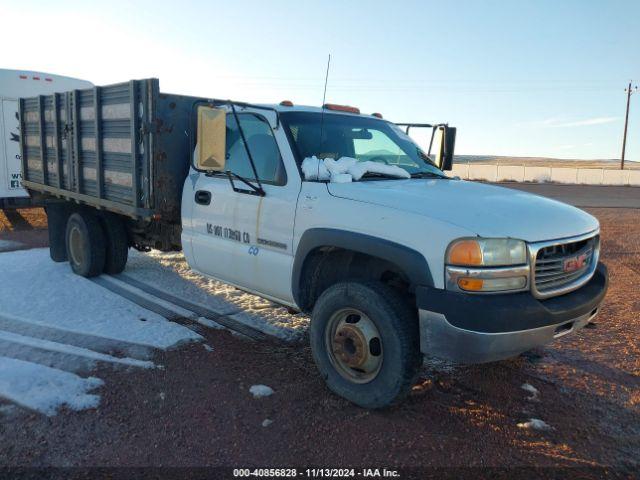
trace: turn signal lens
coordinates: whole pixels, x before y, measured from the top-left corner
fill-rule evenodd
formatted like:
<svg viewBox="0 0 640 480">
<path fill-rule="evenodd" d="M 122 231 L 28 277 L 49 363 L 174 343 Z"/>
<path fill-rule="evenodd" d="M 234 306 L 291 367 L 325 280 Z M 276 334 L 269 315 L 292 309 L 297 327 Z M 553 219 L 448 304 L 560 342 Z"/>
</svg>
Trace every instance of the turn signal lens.
<svg viewBox="0 0 640 480">
<path fill-rule="evenodd" d="M 479 243 L 475 240 L 462 240 L 455 243 L 449 250 L 447 263 L 454 265 L 469 266 L 478 266 L 482 265 L 482 252 Z"/>
<path fill-rule="evenodd" d="M 517 290 L 523 289 L 526 285 L 527 281 L 526 277 L 491 278 L 476 278 L 460 277 L 457 282 L 459 288 L 466 291 L 479 292 L 495 292 Z"/>
<path fill-rule="evenodd" d="M 484 282 L 482 279 L 472 278 L 460 278 L 458 281 L 458 286 L 462 289 L 468 291 L 482 291 Z"/>
</svg>

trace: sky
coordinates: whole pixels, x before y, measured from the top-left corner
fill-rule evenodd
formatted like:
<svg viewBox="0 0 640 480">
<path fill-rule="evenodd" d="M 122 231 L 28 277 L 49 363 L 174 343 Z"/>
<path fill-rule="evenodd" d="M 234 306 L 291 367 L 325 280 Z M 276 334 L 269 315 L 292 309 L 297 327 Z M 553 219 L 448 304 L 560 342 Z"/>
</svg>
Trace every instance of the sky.
<svg viewBox="0 0 640 480">
<path fill-rule="evenodd" d="M 625 87 L 632 78 L 640 87 L 640 0 L 577 0 L 319 1 L 254 0 L 213 1 L 65 1 L 0 0 L 0 68 L 27 69 L 81 78 L 103 85 L 138 78 L 159 77 L 161 91 L 252 102 L 275 103 L 288 99 L 298 104 L 321 105 L 327 61 L 331 54 L 326 101 L 357 106 L 364 112 L 378 112 L 395 122 L 446 122 L 458 128 L 456 154 L 531 156 L 585 159 L 620 158 L 626 101 Z M 626 159 L 640 161 L 640 91 L 632 96 Z"/>
</svg>

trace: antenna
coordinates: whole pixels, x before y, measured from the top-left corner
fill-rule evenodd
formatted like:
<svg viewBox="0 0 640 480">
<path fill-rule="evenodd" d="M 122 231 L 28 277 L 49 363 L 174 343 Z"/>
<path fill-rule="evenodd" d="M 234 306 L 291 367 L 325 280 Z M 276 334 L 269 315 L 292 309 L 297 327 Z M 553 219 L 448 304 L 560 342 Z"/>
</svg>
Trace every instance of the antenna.
<svg viewBox="0 0 640 480">
<path fill-rule="evenodd" d="M 325 80 L 324 88 L 322 105 L 324 111 L 324 106 L 326 98 L 326 94 L 328 79 L 329 70 L 330 68 L 331 54 L 329 54 L 328 57 Z"/>
<path fill-rule="evenodd" d="M 638 92 L 638 85 L 635 86 L 635 91 L 632 90 L 632 82 L 630 79 L 628 86 L 625 90 L 625 93 L 627 93 L 626 111 L 624 128 L 623 141 L 621 159 L 621 164 L 620 166 L 621 170 L 624 169 L 625 157 L 626 144 L 628 125 L 629 116 L 630 98 L 632 94 Z"/>
<path fill-rule="evenodd" d="M 320 134 L 318 150 L 318 154 L 322 153 L 321 152 L 323 137 L 324 113 L 325 109 L 324 106 L 325 104 L 327 87 L 329 70 L 330 68 L 331 54 L 329 54 L 327 63 L 325 79 L 323 97 L 321 108 Z M 317 176 L 319 181 L 320 162 L 318 162 L 318 169 Z"/>
</svg>

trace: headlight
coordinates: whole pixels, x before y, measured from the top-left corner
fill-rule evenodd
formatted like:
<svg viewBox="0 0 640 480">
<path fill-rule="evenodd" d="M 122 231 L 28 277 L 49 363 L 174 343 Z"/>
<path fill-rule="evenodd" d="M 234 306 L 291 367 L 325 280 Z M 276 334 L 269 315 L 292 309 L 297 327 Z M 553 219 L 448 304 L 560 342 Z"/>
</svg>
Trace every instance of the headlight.
<svg viewBox="0 0 640 480">
<path fill-rule="evenodd" d="M 463 238 L 454 241 L 450 244 L 446 254 L 446 283 L 448 289 L 461 291 L 481 293 L 522 291 L 528 287 L 529 273 L 529 266 L 527 260 L 527 246 L 522 240 L 505 239 Z"/>
<path fill-rule="evenodd" d="M 478 238 L 476 239 L 460 239 L 451 243 L 448 249 L 447 254 L 446 263 L 450 265 L 479 267 L 484 266 L 495 267 L 499 266 L 520 265 L 527 263 L 527 251 L 525 242 L 513 239 L 486 239 Z"/>
</svg>

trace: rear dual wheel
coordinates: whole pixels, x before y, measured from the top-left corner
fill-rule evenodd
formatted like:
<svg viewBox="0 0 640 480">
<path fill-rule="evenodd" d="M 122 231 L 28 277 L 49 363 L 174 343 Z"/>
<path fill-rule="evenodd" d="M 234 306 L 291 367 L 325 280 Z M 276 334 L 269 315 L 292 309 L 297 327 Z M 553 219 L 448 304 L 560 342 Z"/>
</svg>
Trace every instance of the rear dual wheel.
<svg viewBox="0 0 640 480">
<path fill-rule="evenodd" d="M 106 248 L 105 237 L 101 226 L 96 216 L 90 213 L 83 212 L 79 213 L 73 213 L 69 218 L 67 223 L 66 234 L 67 257 L 74 273 L 86 277 L 93 277 L 102 273 L 105 264 Z"/>
<path fill-rule="evenodd" d="M 106 246 L 104 272 L 108 274 L 117 274 L 122 272 L 126 265 L 128 258 L 129 243 L 124 223 L 118 216 L 106 214 L 103 218 L 103 223 L 106 242 Z"/>
<path fill-rule="evenodd" d="M 89 211 L 82 211 L 71 214 L 67 222 L 65 239 L 68 260 L 74 273 L 86 277 L 94 277 L 104 272 L 111 274 L 120 273 L 126 265 L 128 254 L 128 241 L 124 225 L 120 219 L 114 216 L 106 215 L 102 218 L 102 224 L 97 215 Z"/>
</svg>

